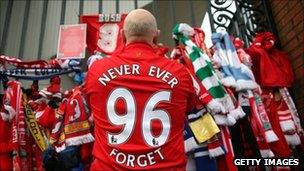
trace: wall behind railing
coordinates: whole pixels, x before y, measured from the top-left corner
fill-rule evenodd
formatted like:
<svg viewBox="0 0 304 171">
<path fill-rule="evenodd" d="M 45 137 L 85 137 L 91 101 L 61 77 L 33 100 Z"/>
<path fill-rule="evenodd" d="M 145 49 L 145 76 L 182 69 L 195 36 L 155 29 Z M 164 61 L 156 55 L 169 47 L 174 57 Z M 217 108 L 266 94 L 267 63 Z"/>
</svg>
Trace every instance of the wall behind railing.
<svg viewBox="0 0 304 171">
<path fill-rule="evenodd" d="M 278 35 L 281 42 L 282 49 L 287 53 L 292 64 L 296 79 L 292 90 L 293 96 L 295 99 L 296 105 L 300 114 L 302 114 L 302 118 L 304 118 L 303 113 L 304 115 L 304 12 L 303 14 L 304 8 L 304 1 L 300 0 L 282 1 L 284 0 L 270 0 L 271 4 L 274 18 L 278 31 Z"/>
</svg>

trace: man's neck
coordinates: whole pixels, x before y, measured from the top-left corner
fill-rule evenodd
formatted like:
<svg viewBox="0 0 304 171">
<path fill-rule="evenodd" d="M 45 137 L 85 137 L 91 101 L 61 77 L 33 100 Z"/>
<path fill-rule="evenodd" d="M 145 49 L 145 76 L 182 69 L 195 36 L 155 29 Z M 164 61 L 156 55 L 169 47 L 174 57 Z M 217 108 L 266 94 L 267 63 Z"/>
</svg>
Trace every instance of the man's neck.
<svg viewBox="0 0 304 171">
<path fill-rule="evenodd" d="M 131 37 L 126 40 L 126 45 L 130 44 L 131 43 L 140 42 L 147 43 L 151 45 L 153 45 L 153 41 L 151 40 L 147 40 L 147 38 L 141 38 L 135 37 Z"/>
</svg>

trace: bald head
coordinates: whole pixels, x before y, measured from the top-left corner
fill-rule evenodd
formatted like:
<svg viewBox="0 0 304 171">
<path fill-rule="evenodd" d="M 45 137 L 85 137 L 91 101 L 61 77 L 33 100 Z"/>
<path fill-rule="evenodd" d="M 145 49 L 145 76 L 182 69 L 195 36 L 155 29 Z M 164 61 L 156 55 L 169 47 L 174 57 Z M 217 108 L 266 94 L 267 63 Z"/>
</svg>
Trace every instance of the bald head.
<svg viewBox="0 0 304 171">
<path fill-rule="evenodd" d="M 137 9 L 130 12 L 125 19 L 123 29 L 123 33 L 127 43 L 139 41 L 143 42 L 151 43 L 155 42 L 158 36 L 159 32 L 157 28 L 157 25 L 155 17 L 148 11 L 143 9 Z"/>
</svg>

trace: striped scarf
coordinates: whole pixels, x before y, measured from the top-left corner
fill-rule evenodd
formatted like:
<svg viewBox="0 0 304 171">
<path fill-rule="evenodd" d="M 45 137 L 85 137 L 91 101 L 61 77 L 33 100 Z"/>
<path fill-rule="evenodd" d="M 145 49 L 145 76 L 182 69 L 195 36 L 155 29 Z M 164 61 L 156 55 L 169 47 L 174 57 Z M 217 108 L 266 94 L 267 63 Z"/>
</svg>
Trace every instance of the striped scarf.
<svg viewBox="0 0 304 171">
<path fill-rule="evenodd" d="M 207 141 L 199 145 L 194 134 L 191 129 L 188 122 L 185 122 L 184 137 L 185 151 L 188 155 L 188 156 L 193 154 L 195 162 L 195 166 L 196 170 L 216 170 L 216 161 L 214 157 L 219 156 L 225 154 L 224 149 L 220 146 L 220 142 L 216 143 Z M 200 117 L 206 110 L 202 110 L 197 112 L 189 115 L 188 116 L 189 121 L 194 120 Z M 215 156 L 215 152 L 217 152 L 216 154 Z"/>
<path fill-rule="evenodd" d="M 240 105 L 245 106 L 250 106 L 250 112 L 249 119 L 253 133 L 256 139 L 259 150 L 260 153 L 263 158 L 273 157 L 274 155 L 270 148 L 269 144 L 267 143 L 271 143 L 279 140 L 277 136 L 274 132 L 271 125 L 267 114 L 263 103 L 261 97 L 260 91 L 257 87 L 257 89 L 239 92 L 239 100 L 242 104 Z M 243 41 L 238 38 L 234 38 L 233 42 L 236 48 L 238 57 L 242 63 L 248 67 L 248 69 L 251 69 L 251 65 L 252 65 L 250 56 L 243 50 L 243 45 L 244 45 Z"/>
<path fill-rule="evenodd" d="M 72 90 L 72 93 L 67 99 L 63 100 L 59 107 L 55 112 L 56 116 L 55 126 L 52 130 L 50 141 L 55 147 L 56 151 L 60 152 L 64 150 L 69 146 L 74 146 L 90 143 L 94 141 L 94 138 L 91 132 L 91 126 L 88 120 L 88 111 L 86 107 L 86 102 L 82 95 L 80 87 L 77 87 Z"/>
<path fill-rule="evenodd" d="M 226 31 L 222 31 L 222 32 L 212 34 L 212 41 L 215 45 L 215 54 L 220 62 L 221 66 L 221 71 L 223 74 L 223 79 L 221 80 L 224 85 L 228 87 L 233 87 L 238 91 L 247 90 L 251 90 L 257 88 L 258 88 L 258 84 L 255 82 L 254 77 L 252 72 L 248 67 L 241 63 L 238 56 L 235 48 L 232 42 L 230 37 Z"/>
<path fill-rule="evenodd" d="M 73 67 L 78 66 L 80 65 L 80 61 L 76 59 L 71 59 L 73 60 L 67 59 L 53 59 L 49 61 L 42 60 L 28 61 L 23 61 L 15 57 L 6 56 L 4 55 L 0 55 L 0 64 L 4 65 L 6 68 L 6 64 L 12 65 L 13 66 L 17 68 L 28 68 L 26 69 L 35 68 L 43 69 L 52 68 L 69 68 Z"/>
<path fill-rule="evenodd" d="M 280 126 L 284 134 L 284 136 L 288 144 L 291 145 L 295 146 L 296 145 L 300 145 L 301 143 L 300 137 L 298 133 L 298 129 L 296 123 L 295 125 L 294 116 L 295 116 L 292 110 L 290 110 L 290 108 L 286 102 L 287 98 L 284 89 L 282 90 L 284 91 L 280 91 L 280 96 L 284 95 L 285 97 L 286 98 L 282 97 L 281 98 L 278 102 L 277 111 L 276 111 L 279 121 Z"/>
<path fill-rule="evenodd" d="M 251 111 L 252 115 L 256 114 L 258 121 L 256 122 L 259 122 L 263 128 L 265 133 L 265 138 L 268 143 L 278 141 L 278 137 L 277 136 L 274 132 L 271 125 L 264 105 L 261 98 L 261 93 L 259 88 L 257 88 L 253 90 L 242 91 L 244 92 L 239 92 L 239 101 L 242 101 L 242 106 L 249 106 L 251 107 Z M 241 63 L 245 64 L 251 71 L 252 62 L 251 57 L 243 50 L 244 43 L 241 39 L 237 38 L 236 37 L 233 41 L 233 42 L 237 51 L 238 58 L 239 58 Z M 253 101 L 250 106 L 249 104 L 249 100 L 247 99 L 253 99 Z"/>
<path fill-rule="evenodd" d="M 224 113 L 225 111 L 225 109 L 223 105 L 217 101 L 213 99 L 213 98 L 206 89 L 197 78 L 198 77 L 194 77 L 195 73 L 194 74 L 194 69 L 190 59 L 187 56 L 184 47 L 180 46 L 176 46 L 171 53 L 171 58 L 178 61 L 180 63 L 184 65 L 191 76 L 193 83 L 194 89 L 196 90 L 196 94 L 200 101 L 202 105 L 206 106 L 212 114 L 213 113 L 220 113 L 220 112 Z"/>
<path fill-rule="evenodd" d="M 249 119 L 254 135 L 256 139 L 257 143 L 260 153 L 263 158 L 272 157 L 274 157 L 274 155 L 270 148 L 268 143 L 276 141 L 278 141 L 278 138 L 272 129 L 268 131 L 265 131 L 265 127 L 266 125 L 262 123 L 260 118 L 259 115 L 259 108 L 257 102 L 259 102 L 260 101 L 256 101 L 256 97 L 253 93 L 252 91 L 248 91 L 248 100 L 249 102 L 251 115 L 248 117 L 251 119 Z M 270 135 L 271 139 L 269 137 Z"/>
<path fill-rule="evenodd" d="M 213 98 L 224 106 L 224 108 L 228 110 L 227 114 L 212 113 L 217 124 L 220 125 L 232 125 L 236 123 L 236 120 L 244 116 L 244 112 L 239 108 L 235 106 L 230 96 L 228 95 L 220 81 L 213 67 L 209 58 L 189 37 L 195 34 L 195 30 L 186 24 L 182 23 L 176 25 L 173 30 L 173 36 L 176 40 L 180 40 L 185 46 L 185 48 L 191 61 L 196 75 L 200 80 L 203 86 L 207 89 L 209 93 Z"/>
<path fill-rule="evenodd" d="M 12 123 L 12 138 L 11 140 L 13 148 L 13 170 L 20 170 L 22 166 L 24 169 L 25 167 L 25 171 L 28 167 L 27 162 L 27 154 L 26 150 L 27 146 L 26 141 L 26 132 L 25 128 L 26 128 L 25 122 L 24 109 L 22 98 L 22 96 L 21 83 L 16 81 L 9 81 L 7 84 L 8 87 L 5 92 L 4 107 L 8 112 L 8 117 L 7 118 L 11 119 Z M 3 112 L 2 115 L 4 114 Z"/>
<path fill-rule="evenodd" d="M 294 123 L 296 128 L 296 134 L 297 134 L 303 138 L 303 129 L 301 125 L 299 115 L 296 108 L 292 98 L 291 97 L 289 93 L 287 88 L 285 86 L 284 88 L 280 88 L 279 90 L 282 97 L 286 104 L 287 105 L 292 117 Z M 304 143 L 303 141 L 302 139 L 302 143 Z"/>
<path fill-rule="evenodd" d="M 181 41 L 187 47 L 185 47 L 193 64 L 195 71 L 196 74 L 203 84 L 214 98 L 217 99 L 221 99 L 225 97 L 226 93 L 223 87 L 219 81 L 213 68 L 210 60 L 208 56 L 202 52 L 202 50 L 198 48 L 196 44 L 187 37 L 190 36 L 194 35 L 194 30 L 189 25 L 183 24 L 179 24 L 174 27 L 173 32 L 174 38 Z"/>
</svg>

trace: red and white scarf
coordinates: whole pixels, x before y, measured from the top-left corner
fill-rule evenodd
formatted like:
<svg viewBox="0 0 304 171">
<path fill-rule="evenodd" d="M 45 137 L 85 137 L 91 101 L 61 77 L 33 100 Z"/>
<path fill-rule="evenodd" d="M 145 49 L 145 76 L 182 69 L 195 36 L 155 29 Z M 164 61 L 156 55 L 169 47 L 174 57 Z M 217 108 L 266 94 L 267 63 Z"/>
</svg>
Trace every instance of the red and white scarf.
<svg viewBox="0 0 304 171">
<path fill-rule="evenodd" d="M 23 61 L 15 57 L 5 56 L 6 55 L 1 55 L 0 58 L 0 65 L 1 63 L 4 67 L 7 64 L 14 66 L 17 68 L 67 68 L 68 66 L 67 62 L 68 64 L 70 61 L 71 60 L 53 59 L 49 61 L 42 60 L 28 61 Z"/>
<path fill-rule="evenodd" d="M 290 112 L 294 123 L 296 128 L 296 133 L 300 136 L 302 137 L 302 142 L 299 142 L 303 144 L 304 134 L 303 129 L 300 122 L 299 115 L 296 108 L 294 103 L 286 87 L 285 88 L 281 88 L 279 89 L 280 93 Z"/>
<path fill-rule="evenodd" d="M 297 132 L 297 129 L 292 116 L 291 112 L 288 107 L 286 103 L 283 98 L 278 102 L 279 104 L 277 108 L 277 113 L 279 120 L 281 128 L 284 134 L 286 140 L 289 145 L 297 145 L 301 144 L 300 138 Z"/>
<path fill-rule="evenodd" d="M 89 116 L 88 112 L 86 109 L 85 102 L 82 96 L 81 92 L 80 87 L 76 87 L 70 97 L 62 102 L 59 107 L 56 111 L 56 121 L 55 126 L 52 131 L 51 139 L 51 143 L 53 143 L 56 148 L 56 151 L 59 152 L 63 150 L 68 146 L 79 145 L 89 143 L 94 141 L 94 138 L 91 132 L 91 125 L 88 120 Z"/>
<path fill-rule="evenodd" d="M 261 156 L 264 158 L 274 157 L 274 155 L 269 146 L 267 140 L 266 136 L 266 132 L 264 132 L 264 128 L 259 116 L 259 112 L 257 104 L 255 100 L 254 94 L 251 92 L 249 92 L 249 101 L 251 112 L 250 119 L 250 123 L 258 145 L 258 147 L 260 151 Z M 277 136 L 276 139 L 277 140 L 278 140 Z"/>
<path fill-rule="evenodd" d="M 263 102 L 263 103 L 265 106 L 266 111 L 273 130 L 279 139 L 279 141 L 274 141 L 276 142 L 269 143 L 270 147 L 277 158 L 278 157 L 289 157 L 291 154 L 291 150 L 288 145 L 288 144 L 284 135 L 284 133 L 281 127 L 279 117 L 277 112 L 280 101 L 276 101 L 274 97 L 275 96 L 274 92 L 275 93 L 273 89 L 263 89 L 262 95 L 261 95 Z"/>
<path fill-rule="evenodd" d="M 261 97 L 260 91 L 259 88 L 251 90 L 247 90 L 246 92 L 240 92 L 239 95 L 239 100 L 242 104 L 242 106 L 250 106 L 251 111 L 250 120 L 251 126 L 260 150 L 260 153 L 262 157 L 273 157 L 274 155 L 269 146 L 268 143 L 278 141 L 278 137 L 277 136 L 272 129 L 272 128 L 263 103 Z M 244 42 L 238 38 L 234 38 L 233 42 L 237 51 L 238 56 L 241 62 L 245 65 L 250 69 L 251 69 L 252 63 L 251 57 L 243 50 Z"/>
<path fill-rule="evenodd" d="M 257 109 L 257 113 L 259 117 L 260 122 L 263 127 L 265 134 L 266 141 L 269 143 L 273 142 L 278 141 L 278 137 L 277 136 L 272 129 L 269 119 L 266 112 L 265 107 L 262 101 L 260 91 L 257 89 L 256 89 L 252 91 L 254 99 L 255 99 L 256 109 Z"/>
<path fill-rule="evenodd" d="M 21 83 L 20 83 L 16 81 L 9 81 L 7 84 L 7 88 L 5 92 L 4 107 L 8 112 L 9 113 L 1 113 L 2 118 L 4 119 L 11 120 L 12 122 L 12 145 L 14 150 L 13 153 L 13 169 L 19 170 L 22 169 L 28 169 L 26 154 L 26 132 L 25 128 L 26 128 L 25 122 L 24 109 L 22 98 L 22 96 Z"/>
<path fill-rule="evenodd" d="M 81 92 L 80 87 L 76 87 L 73 92 L 73 93 L 67 103 L 65 116 L 64 123 L 64 127 L 66 146 L 78 145 L 92 142 L 94 141 L 94 137 L 91 133 L 91 126 L 88 120 L 89 115 L 86 110 L 85 102 L 82 96 Z"/>
<path fill-rule="evenodd" d="M 64 128 L 63 125 L 64 117 L 66 109 L 66 107 L 68 99 L 64 98 L 60 105 L 59 104 L 59 108 L 55 109 L 55 125 L 51 132 L 50 139 L 50 144 L 52 144 L 57 152 L 63 151 L 66 147 L 65 142 L 65 137 L 63 129 Z"/>
<path fill-rule="evenodd" d="M 218 170 L 235 171 L 237 170 L 237 168 L 233 163 L 234 153 L 232 145 L 231 138 L 229 130 L 227 126 L 221 126 L 221 140 L 224 147 L 225 151 L 226 154 L 217 158 L 218 166 Z"/>
</svg>

